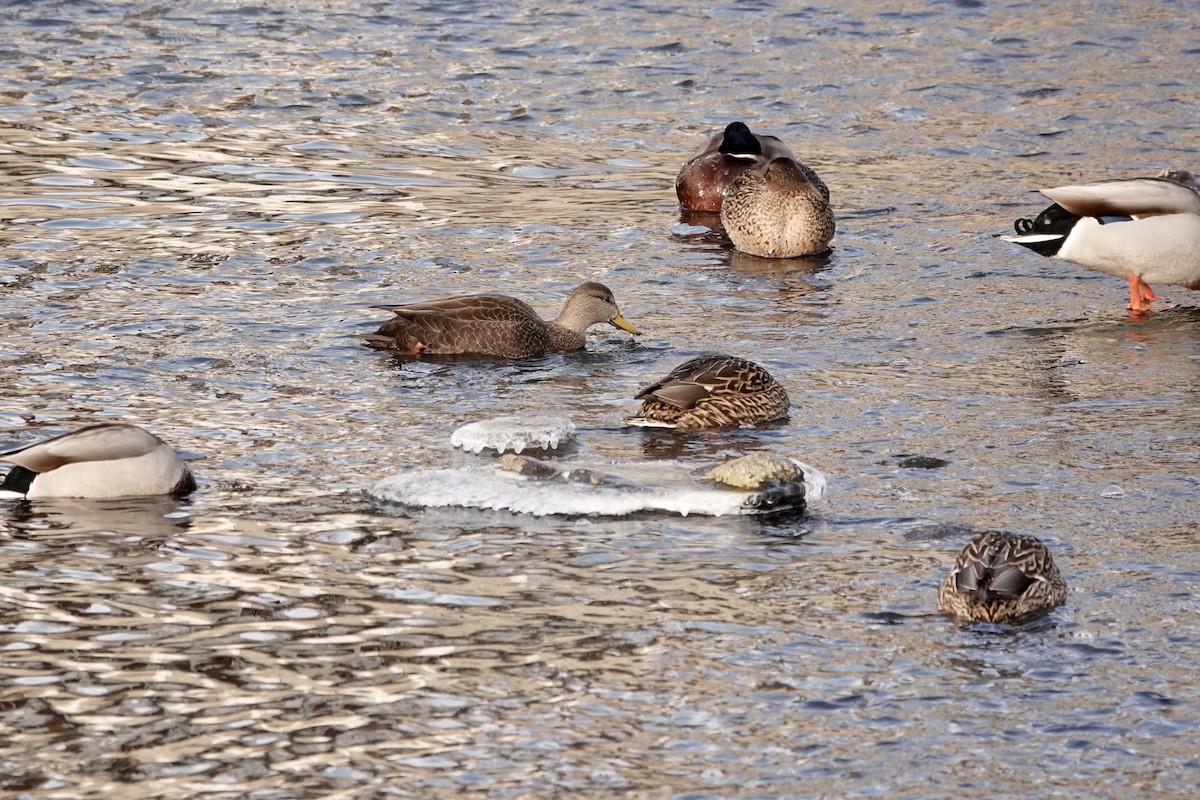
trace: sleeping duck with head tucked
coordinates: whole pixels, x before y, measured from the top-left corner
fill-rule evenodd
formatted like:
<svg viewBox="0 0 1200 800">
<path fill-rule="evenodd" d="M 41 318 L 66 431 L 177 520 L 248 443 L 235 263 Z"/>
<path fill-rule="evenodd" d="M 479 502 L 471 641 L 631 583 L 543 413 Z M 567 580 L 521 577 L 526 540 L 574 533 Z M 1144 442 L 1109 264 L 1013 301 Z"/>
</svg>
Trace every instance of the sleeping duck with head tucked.
<svg viewBox="0 0 1200 800">
<path fill-rule="evenodd" d="M 1172 284 L 1200 290 L 1200 199 L 1195 178 L 1185 170 L 1165 170 L 1155 177 L 1104 181 L 1040 190 L 1054 203 L 1033 219 L 1018 219 L 1015 224 L 1016 236 L 1005 237 L 1006 241 L 1018 243 L 1043 256 L 1060 258 L 1128 281 L 1130 311 L 1144 313 L 1158 297 L 1149 284 Z"/>
<path fill-rule="evenodd" d="M 739 121 L 728 124 L 723 133 L 712 137 L 702 151 L 687 161 L 677 175 L 675 186 L 678 199 L 682 208 L 690 211 L 719 212 L 728 189 L 740 174 L 753 167 L 781 157 L 796 159 L 792 151 L 775 136 L 755 134 L 743 123 Z"/>
<path fill-rule="evenodd" d="M 722 224 L 734 247 L 739 251 L 766 258 L 788 258 L 817 255 L 827 251 L 835 233 L 835 222 L 827 186 L 813 170 L 793 158 L 781 157 L 754 166 L 738 175 L 727 191 L 720 213 Z"/>
<path fill-rule="evenodd" d="M 790 400 L 786 390 L 760 365 L 742 358 L 720 354 L 696 357 L 678 366 L 662 379 L 641 390 L 635 397 L 644 402 L 638 415 L 629 419 L 628 423 L 635 426 L 691 430 L 732 428 L 744 425 L 755 425 L 784 418 L 789 412 Z"/>
<path fill-rule="evenodd" d="M 1044 542 L 1033 536 L 986 530 L 976 535 L 962 549 L 952 570 L 940 585 L 937 597 L 939 610 L 948 613 L 965 622 L 1021 623 L 1042 617 L 1063 602 L 1067 592 L 1067 586 Z"/>
</svg>

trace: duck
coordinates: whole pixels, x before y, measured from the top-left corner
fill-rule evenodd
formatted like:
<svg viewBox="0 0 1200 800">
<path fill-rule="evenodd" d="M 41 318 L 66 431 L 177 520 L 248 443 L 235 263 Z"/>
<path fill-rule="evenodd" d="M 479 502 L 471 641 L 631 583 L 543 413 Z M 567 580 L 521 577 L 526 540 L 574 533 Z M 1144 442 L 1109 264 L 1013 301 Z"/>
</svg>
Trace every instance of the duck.
<svg viewBox="0 0 1200 800">
<path fill-rule="evenodd" d="M 1130 310 L 1135 313 L 1149 311 L 1152 302 L 1159 299 L 1149 284 L 1172 284 L 1200 290 L 1200 193 L 1195 179 L 1189 171 L 1167 169 L 1153 177 L 1102 181 L 1040 190 L 1053 203 L 1034 219 L 1017 219 L 1015 226 L 1016 235 L 1004 239 L 1024 246 L 1043 256 L 1061 258 L 1128 281 Z"/>
<path fill-rule="evenodd" d="M 627 420 L 630 425 L 691 430 L 729 428 L 778 420 L 788 416 L 790 400 L 786 391 L 762 366 L 743 358 L 721 354 L 712 354 L 691 359 L 672 370 L 666 377 L 642 389 L 635 397 L 644 401 L 638 415 Z"/>
<path fill-rule="evenodd" d="M 756 165 L 738 175 L 726 193 L 720 214 L 722 225 L 736 250 L 756 256 L 771 258 L 787 258 L 816 255 L 827 251 L 835 233 L 835 221 L 829 202 L 829 189 L 815 172 L 794 158 L 780 157 Z"/>
<path fill-rule="evenodd" d="M 607 323 L 635 335 L 642 332 L 623 318 L 610 289 L 598 282 L 585 282 L 576 288 L 567 299 L 559 316 L 551 321 L 545 321 L 527 303 L 512 297 L 496 294 L 478 294 L 410 304 L 374 306 L 395 313 L 395 318 L 384 323 L 375 334 L 365 337 L 369 346 L 406 356 L 437 355 L 474 355 L 513 358 L 539 357 L 549 352 L 568 352 L 584 349 L 586 341 L 585 331 L 593 325 Z"/>
<path fill-rule="evenodd" d="M 104 423 L 89 426 L 29 445 L 0 453 L 0 461 L 16 465 L 4 476 L 0 491 L 18 492 L 28 498 L 80 498 L 105 499 L 161 495 L 184 496 L 196 490 L 196 481 L 191 471 L 172 448 L 161 439 L 135 424 Z"/>
<path fill-rule="evenodd" d="M 1067 586 L 1044 542 L 1033 536 L 986 530 L 974 536 L 962 549 L 952 570 L 938 588 L 938 609 L 966 622 L 1022 623 L 1044 616 L 1065 600 Z"/>
<path fill-rule="evenodd" d="M 726 192 L 737 176 L 754 165 L 778 157 L 794 158 L 792 151 L 775 136 L 753 134 L 745 123 L 736 120 L 725 127 L 723 133 L 713 136 L 701 151 L 685 163 L 677 175 L 675 186 L 678 199 L 682 208 L 689 211 L 720 212 Z"/>
</svg>

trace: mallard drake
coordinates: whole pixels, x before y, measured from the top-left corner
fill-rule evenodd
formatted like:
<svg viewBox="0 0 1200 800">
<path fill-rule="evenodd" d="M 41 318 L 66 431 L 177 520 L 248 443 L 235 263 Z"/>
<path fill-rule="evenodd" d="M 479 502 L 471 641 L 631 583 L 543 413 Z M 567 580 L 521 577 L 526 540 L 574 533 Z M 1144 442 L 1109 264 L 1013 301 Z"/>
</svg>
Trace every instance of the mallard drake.
<svg viewBox="0 0 1200 800">
<path fill-rule="evenodd" d="M 1018 219 L 1015 224 L 1017 236 L 1004 237 L 1046 257 L 1058 257 L 1129 281 L 1129 309 L 1135 312 L 1147 311 L 1156 299 L 1150 283 L 1182 285 L 1191 289 L 1200 289 L 1200 198 L 1192 175 L 1182 170 L 1166 170 L 1157 177 L 1106 181 L 1040 190 L 1054 202 L 1034 219 Z"/>
<path fill-rule="evenodd" d="M 383 324 L 375 334 L 365 337 L 371 347 L 395 351 L 408 357 L 426 354 L 467 354 L 515 358 L 537 357 L 549 352 L 575 351 L 585 347 L 587 327 L 606 322 L 635 335 L 641 332 L 621 316 L 611 291 L 600 283 L 586 282 L 575 289 L 566 301 L 558 318 L 547 323 L 526 303 L 508 296 L 493 294 L 469 295 L 428 302 L 375 307 L 394 312 L 396 317 Z"/>
<path fill-rule="evenodd" d="M 952 570 L 939 587 L 938 608 L 964 621 L 1019 623 L 1042 617 L 1064 601 L 1067 587 L 1045 544 L 1037 537 L 993 531 L 978 533 L 961 551 Z"/>
<path fill-rule="evenodd" d="M 790 403 L 786 390 L 761 366 L 745 359 L 726 355 L 708 355 L 692 359 L 677 367 L 664 378 L 640 391 L 635 399 L 644 399 L 639 415 L 628 420 L 630 424 L 647 427 L 660 427 L 684 430 L 734 427 L 776 420 L 787 416 Z"/>
<path fill-rule="evenodd" d="M 778 157 L 794 158 L 793 153 L 775 136 L 754 134 L 741 121 L 730 123 L 721 134 L 713 136 L 702 151 L 684 164 L 677 176 L 675 186 L 680 205 L 687 210 L 713 212 L 720 211 L 726 191 L 738 175 L 756 164 Z"/>
<path fill-rule="evenodd" d="M 16 464 L 5 476 L 0 490 L 18 492 L 30 498 L 71 497 L 100 499 L 160 495 L 183 496 L 195 490 L 196 482 L 190 470 L 170 446 L 146 430 L 130 424 L 105 423 L 87 427 L 30 445 L 0 453 L 0 461 Z"/>
<path fill-rule="evenodd" d="M 827 250 L 835 232 L 835 222 L 829 202 L 829 189 L 811 169 L 792 158 L 782 157 L 759 164 L 741 173 L 728 189 L 721 211 L 721 221 L 736 250 L 754 255 L 772 258 L 787 258 L 818 254 Z"/>
</svg>

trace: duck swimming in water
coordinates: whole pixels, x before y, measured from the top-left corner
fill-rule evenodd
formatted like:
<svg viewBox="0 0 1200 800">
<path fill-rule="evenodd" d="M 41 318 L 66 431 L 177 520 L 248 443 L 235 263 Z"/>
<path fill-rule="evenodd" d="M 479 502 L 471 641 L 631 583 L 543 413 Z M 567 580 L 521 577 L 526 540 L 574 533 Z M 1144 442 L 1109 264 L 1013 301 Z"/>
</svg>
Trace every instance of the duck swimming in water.
<svg viewBox="0 0 1200 800">
<path fill-rule="evenodd" d="M 104 499 L 141 496 L 166 495 L 183 496 L 195 490 L 196 482 L 192 473 L 171 447 L 154 435 L 137 426 L 119 423 L 106 423 L 87 427 L 30 445 L 0 453 L 0 461 L 16 465 L 4 477 L 0 490 L 18 492 L 29 498 L 63 497 Z"/>
<path fill-rule="evenodd" d="M 976 535 L 961 551 L 951 572 L 940 585 L 938 592 L 938 608 L 964 621 L 980 622 L 1019 623 L 1042 617 L 1064 601 L 1067 587 L 1045 544 L 1037 537 L 993 531 L 987 531 Z"/>
<path fill-rule="evenodd" d="M 1158 299 L 1149 284 L 1172 284 L 1200 290 L 1200 194 L 1192 174 L 1182 170 L 1166 170 L 1157 177 L 1098 182 L 1040 190 L 1054 203 L 1034 219 L 1017 219 L 1015 226 L 1018 235 L 1004 238 L 1024 246 L 1044 256 L 1062 258 L 1104 273 L 1127 279 L 1129 287 L 1129 309 L 1137 313 L 1149 310 L 1151 302 Z"/>
<path fill-rule="evenodd" d="M 721 221 L 734 247 L 739 251 L 766 258 L 789 258 L 820 254 L 827 250 L 835 232 L 835 221 L 829 202 L 830 192 L 816 172 L 792 158 L 780 157 L 755 166 L 741 173 L 727 190 L 721 213 Z"/>
<path fill-rule="evenodd" d="M 577 287 L 567 299 L 560 314 L 554 321 L 544 321 L 527 303 L 511 297 L 495 294 L 477 294 L 427 302 L 376 307 L 394 312 L 395 318 L 384 323 L 375 334 L 366 337 L 367 344 L 378 349 L 390 350 L 409 357 L 427 354 L 467 354 L 513 358 L 539 357 L 549 352 L 577 351 L 585 347 L 587 328 L 604 322 L 636 335 L 641 332 L 622 317 L 611 291 L 601 283 L 588 282 Z"/>
</svg>

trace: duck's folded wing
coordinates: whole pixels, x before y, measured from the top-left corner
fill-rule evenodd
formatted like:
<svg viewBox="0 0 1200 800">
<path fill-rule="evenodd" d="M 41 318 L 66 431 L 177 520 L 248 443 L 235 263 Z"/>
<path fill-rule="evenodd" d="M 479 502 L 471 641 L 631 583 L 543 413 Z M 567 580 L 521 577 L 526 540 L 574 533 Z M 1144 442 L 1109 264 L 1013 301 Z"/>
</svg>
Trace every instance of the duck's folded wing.
<svg viewBox="0 0 1200 800">
<path fill-rule="evenodd" d="M 635 399 L 651 397 L 674 407 L 682 409 L 689 409 L 694 407 L 696 403 L 710 395 L 710 388 L 691 382 L 677 382 L 664 382 L 650 386 L 640 392 Z"/>
<path fill-rule="evenodd" d="M 38 473 L 47 472 L 67 464 L 94 461 L 104 461 L 138 457 L 164 445 L 157 437 L 135 426 L 105 424 L 88 427 L 28 446 L 0 454 L 0 460 L 19 465 Z"/>
<path fill-rule="evenodd" d="M 772 381 L 768 373 L 756 364 L 734 357 L 715 355 L 699 357 L 684 363 L 667 375 L 663 380 L 643 389 L 636 398 L 651 396 L 681 408 L 691 408 L 697 402 L 717 392 L 741 393 L 762 391 L 768 387 Z"/>
<path fill-rule="evenodd" d="M 1041 193 L 1074 214 L 1091 217 L 1110 215 L 1145 216 L 1180 213 L 1200 213 L 1200 194 L 1177 182 L 1159 178 L 1136 179 L 1107 181 L 1045 189 Z"/>
<path fill-rule="evenodd" d="M 782 142 L 778 137 L 771 135 L 762 135 L 756 134 L 756 138 L 759 142 L 765 160 L 767 161 L 782 157 L 798 160 L 789 147 Z"/>
<path fill-rule="evenodd" d="M 479 294 L 411 304 L 373 306 L 379 309 L 391 311 L 398 316 L 411 320 L 416 320 L 437 317 L 460 323 L 487 321 L 514 321 L 536 317 L 536 313 L 525 303 L 505 295 Z"/>
<path fill-rule="evenodd" d="M 1038 578 L 1030 576 L 1022 570 L 1020 565 L 1012 563 L 1002 563 L 994 566 L 989 587 L 993 595 L 1000 597 L 1017 598 Z"/>
<path fill-rule="evenodd" d="M 546 326 L 527 304 L 510 297 L 499 295 L 473 295 L 423 303 L 380 307 L 391 311 L 397 316 L 383 324 L 373 336 L 366 337 L 367 342 L 373 346 L 415 353 L 428 352 L 443 354 L 490 352 L 504 353 L 531 337 Z"/>
</svg>

